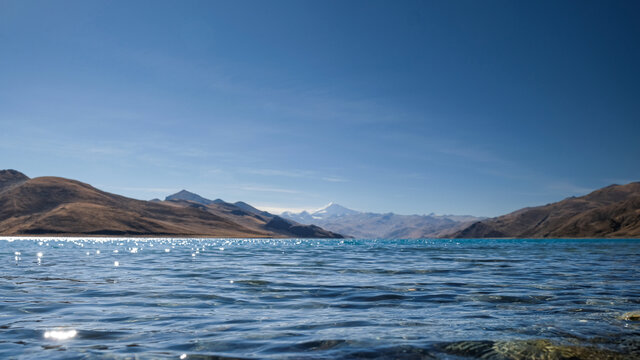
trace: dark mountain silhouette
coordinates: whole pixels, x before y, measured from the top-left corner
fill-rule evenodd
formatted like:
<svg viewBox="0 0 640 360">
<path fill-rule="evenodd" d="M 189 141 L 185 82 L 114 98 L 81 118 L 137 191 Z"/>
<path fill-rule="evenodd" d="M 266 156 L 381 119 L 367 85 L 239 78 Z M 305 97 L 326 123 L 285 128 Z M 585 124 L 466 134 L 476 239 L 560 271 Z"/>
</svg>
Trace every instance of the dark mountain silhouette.
<svg viewBox="0 0 640 360">
<path fill-rule="evenodd" d="M 194 205 L 205 206 L 195 202 L 179 200 L 183 203 L 168 201 L 141 201 L 105 192 L 78 181 L 56 177 L 42 177 L 31 179 L 14 170 L 0 170 L 0 235 L 128 235 L 204 236 L 227 237 L 292 237 L 292 232 L 278 229 L 270 229 L 264 226 L 271 219 L 256 219 L 250 222 L 245 218 L 256 216 L 245 212 L 239 215 L 225 205 L 213 203 L 203 208 Z M 339 235 L 321 229 L 311 234 L 315 237 L 339 237 Z"/>
<path fill-rule="evenodd" d="M 626 185 L 613 185 L 600 189 L 581 197 L 573 197 L 554 203 L 536 207 L 525 208 L 506 215 L 473 223 L 469 226 L 459 231 L 443 235 L 458 238 L 500 238 L 504 237 L 525 238 L 580 238 L 595 237 L 599 238 L 620 237 L 626 237 L 635 238 L 640 237 L 640 182 L 634 182 Z"/>
<path fill-rule="evenodd" d="M 240 201 L 234 203 L 234 205 L 246 211 L 263 216 L 268 216 L 266 217 L 273 216 L 273 215 L 265 211 L 260 210 L 244 202 Z"/>
<path fill-rule="evenodd" d="M 204 198 L 197 194 L 190 192 L 186 190 L 182 190 L 175 194 L 170 195 L 165 198 L 166 201 L 179 200 L 183 200 L 196 202 L 201 204 L 206 205 L 217 203 L 224 203 L 222 199 L 211 200 Z"/>
</svg>

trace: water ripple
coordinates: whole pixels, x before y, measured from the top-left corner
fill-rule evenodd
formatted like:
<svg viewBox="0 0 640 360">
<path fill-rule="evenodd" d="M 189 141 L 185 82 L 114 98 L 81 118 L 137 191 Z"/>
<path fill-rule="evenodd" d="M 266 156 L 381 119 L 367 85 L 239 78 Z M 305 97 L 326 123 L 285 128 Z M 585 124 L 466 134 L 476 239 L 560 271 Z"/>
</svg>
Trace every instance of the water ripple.
<svg viewBox="0 0 640 360">
<path fill-rule="evenodd" d="M 0 288 L 0 358 L 35 359 L 97 358 L 188 359 L 323 359 L 327 358 L 402 359 L 460 359 L 465 358 L 510 359 L 638 359 L 640 355 L 640 323 L 632 316 L 623 316 L 640 309 L 639 240 L 381 240 L 221 239 L 35 238 L 31 239 L 11 238 L 0 241 Z"/>
</svg>

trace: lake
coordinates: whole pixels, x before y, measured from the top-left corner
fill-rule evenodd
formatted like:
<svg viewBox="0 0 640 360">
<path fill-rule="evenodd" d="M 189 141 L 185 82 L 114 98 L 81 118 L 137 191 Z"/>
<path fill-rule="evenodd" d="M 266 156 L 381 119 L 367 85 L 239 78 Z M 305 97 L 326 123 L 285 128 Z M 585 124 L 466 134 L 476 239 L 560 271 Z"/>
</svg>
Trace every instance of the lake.
<svg viewBox="0 0 640 360">
<path fill-rule="evenodd" d="M 640 309 L 640 240 L 445 240 L 192 239 L 88 238 L 0 238 L 0 358 L 33 359 L 103 358 L 108 359 L 213 359 L 236 358 L 263 359 L 476 359 L 640 359 L 640 323 L 627 314 Z"/>
</svg>

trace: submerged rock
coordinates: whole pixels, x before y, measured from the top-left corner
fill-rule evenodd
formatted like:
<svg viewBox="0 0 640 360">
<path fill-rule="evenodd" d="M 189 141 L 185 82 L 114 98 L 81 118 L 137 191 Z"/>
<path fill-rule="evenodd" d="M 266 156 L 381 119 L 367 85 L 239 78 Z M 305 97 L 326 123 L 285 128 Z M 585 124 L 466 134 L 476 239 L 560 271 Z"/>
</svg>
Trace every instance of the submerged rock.
<svg viewBox="0 0 640 360">
<path fill-rule="evenodd" d="M 640 311 L 633 311 L 625 313 L 619 317 L 621 320 L 636 321 L 640 321 Z"/>
<path fill-rule="evenodd" d="M 631 354 L 623 354 L 613 351 L 592 346 L 561 345 L 546 339 L 533 340 L 495 341 L 464 341 L 445 344 L 439 348 L 444 352 L 455 355 L 472 357 L 476 358 L 498 360 L 523 360 L 527 359 L 546 360 L 609 360 L 640 359 L 639 357 Z"/>
</svg>

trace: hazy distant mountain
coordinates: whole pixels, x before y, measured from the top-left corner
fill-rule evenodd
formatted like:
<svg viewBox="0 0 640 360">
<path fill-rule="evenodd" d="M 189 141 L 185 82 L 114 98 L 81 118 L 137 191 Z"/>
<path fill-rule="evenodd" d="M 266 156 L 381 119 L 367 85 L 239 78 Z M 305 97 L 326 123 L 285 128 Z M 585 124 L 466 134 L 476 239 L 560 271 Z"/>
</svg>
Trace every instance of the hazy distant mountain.
<svg viewBox="0 0 640 360">
<path fill-rule="evenodd" d="M 504 237 L 527 238 L 538 238 L 631 237 L 635 238 L 640 237 L 640 181 L 624 185 L 612 185 L 595 191 L 585 196 L 568 198 L 559 202 L 536 207 L 525 208 L 506 215 L 473 223 L 464 229 L 445 235 L 460 238 L 499 238 Z"/>
<path fill-rule="evenodd" d="M 444 232 L 461 228 L 470 223 L 481 219 L 481 218 L 470 216 L 438 216 L 433 214 L 427 215 L 399 215 L 391 213 L 383 214 L 359 212 L 334 203 L 328 205 L 311 213 L 304 211 L 299 213 L 285 212 L 280 216 L 307 224 L 314 224 L 326 229 L 358 238 L 417 238 L 438 237 Z"/>
<path fill-rule="evenodd" d="M 265 211 L 260 210 L 244 202 L 240 201 L 234 203 L 232 204 L 236 206 L 239 208 L 249 212 L 263 216 L 273 216 L 273 215 Z"/>
<path fill-rule="evenodd" d="M 186 190 L 181 190 L 180 192 L 170 195 L 165 198 L 165 201 L 178 200 L 182 200 L 191 201 L 203 204 L 203 205 L 207 205 L 215 203 L 224 203 L 224 201 L 220 199 L 212 200 L 207 199 L 202 197 L 201 196 Z"/>
<path fill-rule="evenodd" d="M 317 220 L 323 220 L 327 219 L 331 217 L 341 217 L 347 215 L 353 215 L 361 213 L 347 208 L 335 203 L 331 202 L 329 204 L 317 210 L 312 213 L 305 211 L 299 213 L 287 212 L 283 212 L 281 216 L 303 223 L 312 223 Z"/>
<path fill-rule="evenodd" d="M 305 224 L 309 224 L 314 222 L 314 219 L 309 212 L 305 211 L 303 211 L 299 213 L 295 213 L 286 211 L 286 212 L 281 213 L 280 216 L 286 218 Z"/>
<path fill-rule="evenodd" d="M 211 202 L 207 205 L 189 200 L 159 201 L 141 201 L 101 191 L 89 185 L 78 181 L 56 177 L 42 177 L 31 179 L 14 170 L 0 170 L 0 235 L 123 235 L 128 236 L 145 235 L 196 236 L 232 237 L 339 237 L 341 236 L 314 226 L 301 225 L 291 221 L 284 223 L 278 221 L 275 216 L 266 218 L 243 210 L 232 204 Z M 194 194 L 196 199 L 204 199 Z M 181 196 L 186 196 L 188 192 L 184 192 Z"/>
</svg>

